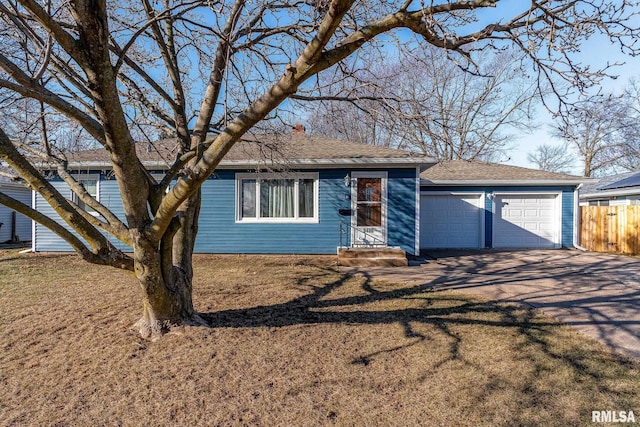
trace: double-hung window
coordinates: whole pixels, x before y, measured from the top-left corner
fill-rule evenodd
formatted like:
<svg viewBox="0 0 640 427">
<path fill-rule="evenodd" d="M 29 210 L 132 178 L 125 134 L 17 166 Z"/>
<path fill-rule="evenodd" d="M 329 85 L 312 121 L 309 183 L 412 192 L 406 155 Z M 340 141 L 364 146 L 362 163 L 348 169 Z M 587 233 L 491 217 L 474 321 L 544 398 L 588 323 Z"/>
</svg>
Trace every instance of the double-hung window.
<svg viewBox="0 0 640 427">
<path fill-rule="evenodd" d="M 279 174 L 261 173 L 259 174 L 236 174 L 237 192 L 237 220 L 241 222 L 318 222 L 318 173 Z"/>
<path fill-rule="evenodd" d="M 83 186 L 90 196 L 97 200 L 98 200 L 98 177 L 96 176 L 90 175 L 85 177 L 76 177 L 76 180 Z M 85 204 L 75 193 L 72 196 L 74 202 L 77 203 L 80 208 L 89 213 L 97 217 L 98 213 Z"/>
</svg>

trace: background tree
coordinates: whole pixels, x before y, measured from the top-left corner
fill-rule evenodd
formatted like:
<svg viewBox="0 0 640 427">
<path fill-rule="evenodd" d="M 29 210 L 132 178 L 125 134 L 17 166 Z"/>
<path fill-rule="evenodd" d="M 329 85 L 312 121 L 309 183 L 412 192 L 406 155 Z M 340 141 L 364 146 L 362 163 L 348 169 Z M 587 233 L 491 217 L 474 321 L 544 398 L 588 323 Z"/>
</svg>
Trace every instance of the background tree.
<svg viewBox="0 0 640 427">
<path fill-rule="evenodd" d="M 527 159 L 537 167 L 538 169 L 551 172 L 566 173 L 570 173 L 574 166 L 575 158 L 566 145 L 556 145 L 544 144 L 539 146 L 532 152 L 527 155 Z"/>
<path fill-rule="evenodd" d="M 309 119 L 312 131 L 334 137 L 374 144 L 415 150 L 440 160 L 467 159 L 497 160 L 505 154 L 516 137 L 515 132 L 529 130 L 533 114 L 533 106 L 540 92 L 537 80 L 523 70 L 518 54 L 514 51 L 482 52 L 472 60 L 462 57 L 453 60 L 434 46 L 400 51 L 400 57 L 394 60 L 386 60 L 376 67 L 373 63 L 375 57 L 362 60 L 364 64 L 358 71 L 358 85 L 350 84 L 351 92 L 344 91 L 351 102 L 327 99 L 312 111 Z"/>
<path fill-rule="evenodd" d="M 627 104 L 627 115 L 624 120 L 624 124 L 621 131 L 623 143 L 622 149 L 624 154 L 618 163 L 620 168 L 630 171 L 636 171 L 640 169 L 640 83 L 637 79 L 633 78 L 629 82 L 623 94 Z"/>
<path fill-rule="evenodd" d="M 101 0 L 0 0 L 0 88 L 4 104 L 28 98 L 42 104 L 46 113 L 57 113 L 84 130 L 109 156 L 120 191 L 125 219 L 120 219 L 88 194 L 66 170 L 63 151 L 34 146 L 0 128 L 0 157 L 52 206 L 63 222 L 76 233 L 0 192 L 0 202 L 52 229 L 87 261 L 133 271 L 143 292 L 143 316 L 137 325 L 144 336 L 157 336 L 176 323 L 203 322 L 192 306 L 192 254 L 198 227 L 201 186 L 232 147 L 245 133 L 259 129 L 266 119 L 279 117 L 279 106 L 302 89 L 317 94 L 320 80 L 313 77 L 333 67 L 334 82 L 342 79 L 348 59 L 379 52 L 395 38 L 398 47 L 414 44 L 433 46 L 452 57 L 473 59 L 484 51 L 512 46 L 520 50 L 541 82 L 552 75 L 583 86 L 595 83 L 604 74 L 592 71 L 571 60 L 586 34 L 602 33 L 631 54 L 637 31 L 630 26 L 635 10 L 629 3 L 611 0 L 545 1 L 515 6 L 495 0 L 463 0 L 429 4 L 412 0 L 359 2 L 351 0 L 311 1 L 266 0 L 252 1 L 130 0 L 124 3 Z M 176 137 L 181 153 L 159 182 L 145 169 L 136 153 L 136 140 L 153 140 L 161 130 Z M 34 165 L 47 160 L 82 202 L 101 215 L 94 218 L 54 188 Z M 134 249 L 131 256 L 115 248 L 103 233 L 108 234 Z M 322 96 L 332 95 L 333 85 L 322 87 Z M 176 184 L 166 191 L 172 179 Z M 558 100 L 566 95 L 557 91 Z"/>
<path fill-rule="evenodd" d="M 614 172 L 619 169 L 633 170 L 638 165 L 640 141 L 638 139 L 640 128 L 638 120 L 637 100 L 633 95 L 632 85 L 627 91 L 626 95 L 618 96 L 611 94 L 599 94 L 592 96 L 586 96 L 574 104 L 572 109 L 557 119 L 553 135 L 565 141 L 573 146 L 579 154 L 584 166 L 583 171 L 584 176 L 596 176 Z"/>
</svg>

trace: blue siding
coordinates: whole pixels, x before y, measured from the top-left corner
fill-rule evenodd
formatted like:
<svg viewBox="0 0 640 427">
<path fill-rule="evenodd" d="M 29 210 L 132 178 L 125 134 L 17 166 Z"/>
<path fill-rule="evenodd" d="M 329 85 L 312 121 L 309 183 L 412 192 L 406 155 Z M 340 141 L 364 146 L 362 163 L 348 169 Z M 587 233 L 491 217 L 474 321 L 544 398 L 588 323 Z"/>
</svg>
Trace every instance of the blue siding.
<svg viewBox="0 0 640 427">
<path fill-rule="evenodd" d="M 574 247 L 574 218 L 575 220 L 574 211 L 574 189 L 569 190 L 563 189 L 562 196 L 562 219 L 561 238 L 563 247 Z"/>
<path fill-rule="evenodd" d="M 35 251 L 72 251 L 71 246 L 47 228 L 35 222 L 34 240 L 32 244 Z M 35 200 L 35 204 L 34 208 L 48 217 L 57 221 L 70 231 L 71 229 L 61 219 L 53 209 L 40 195 L 36 193 Z M 70 197 L 71 192 L 67 185 L 61 181 L 54 181 L 50 183 L 64 196 Z"/>
<path fill-rule="evenodd" d="M 388 236 L 388 245 L 394 247 L 399 247 L 410 254 L 414 254 L 415 250 L 416 228 L 416 203 L 420 203 L 416 198 L 416 169 L 398 169 L 389 171 L 388 176 Z"/>
<path fill-rule="evenodd" d="M 116 180 L 112 179 L 113 180 L 101 180 L 99 184 L 99 201 L 104 205 L 122 221 L 126 224 L 126 220 L 119 190 L 119 186 Z M 107 235 L 111 243 L 116 247 L 124 251 L 131 251 L 131 248 L 112 236 L 111 235 Z"/>
<path fill-rule="evenodd" d="M 520 186 L 518 187 L 510 186 L 421 186 L 421 191 L 472 192 L 483 192 L 487 194 L 494 192 L 510 192 L 514 193 L 523 192 L 561 192 L 561 227 L 560 234 L 562 247 L 573 247 L 574 207 L 574 195 L 575 187 L 571 186 Z M 493 204 L 491 200 L 485 196 L 484 204 L 485 208 L 485 247 L 490 249 L 493 245 L 492 237 L 493 231 Z"/>
<path fill-rule="evenodd" d="M 203 186 L 203 200 L 197 241 L 195 251 L 201 253 L 288 253 L 335 254 L 340 242 L 340 220 L 350 223 L 350 217 L 339 216 L 338 209 L 350 209 L 351 203 L 349 198 L 351 190 L 344 185 L 344 178 L 351 170 L 319 170 L 319 190 L 318 223 L 305 224 L 241 223 L 236 222 L 235 177 L 236 171 L 218 171 L 215 179 L 208 180 Z M 414 253 L 415 231 L 415 169 L 388 170 L 388 242 L 390 246 L 398 246 L 410 253 Z M 349 245 L 349 232 L 342 240 L 343 245 Z"/>
<path fill-rule="evenodd" d="M 33 246 L 36 251 L 72 251 L 72 247 L 46 227 L 36 223 Z M 100 181 L 98 187 L 98 197 L 101 203 L 108 207 L 117 216 L 122 220 L 124 219 L 122 204 L 119 193 L 118 185 L 115 180 L 107 180 L 101 175 Z M 44 199 L 38 194 L 36 194 L 35 203 L 35 208 L 46 215 L 60 223 L 67 229 L 71 231 L 79 237 L 77 233 L 64 223 L 58 215 Z M 59 180 L 55 180 L 50 183 L 64 196 L 71 199 L 71 191 L 65 182 Z M 105 233 L 113 244 L 117 247 L 123 250 L 130 251 L 129 247 L 120 241 Z"/>
<path fill-rule="evenodd" d="M 32 204 L 32 194 L 31 190 L 13 183 L 0 183 L 0 192 L 21 202 L 29 206 Z M 0 205 L 0 223 L 4 223 L 0 228 L 0 242 L 4 242 L 11 239 L 12 224 L 13 218 L 13 210 L 3 205 Z M 32 239 L 31 219 L 21 214 L 16 214 L 15 219 L 16 233 L 20 240 L 27 241 Z"/>
<path fill-rule="evenodd" d="M 485 195 L 494 190 L 488 189 L 484 189 L 485 193 L 484 203 L 485 205 L 485 247 L 491 248 L 493 245 L 493 204 L 491 200 Z"/>
<path fill-rule="evenodd" d="M 339 216 L 338 210 L 351 208 L 350 188 L 344 186 L 344 177 L 353 171 L 349 169 L 319 170 L 318 223 L 236 223 L 236 173 L 250 172 L 245 170 L 219 170 L 202 185 L 203 195 L 198 234 L 195 247 L 196 253 L 278 253 L 335 254 L 340 242 L 340 220 L 350 224 L 350 217 Z M 413 255 L 415 249 L 416 169 L 388 169 L 388 242 L 390 246 L 399 246 Z M 124 218 L 117 182 L 113 180 L 101 180 L 99 186 L 99 200 L 120 218 Z M 65 242 L 47 229 L 38 225 L 36 229 L 36 240 L 35 249 L 39 251 L 67 251 L 71 249 Z M 53 217 L 60 222 L 59 218 L 42 198 L 37 196 L 37 207 L 40 211 Z M 53 183 L 67 196 L 71 192 L 63 182 L 58 181 Z M 341 242 L 349 246 L 350 233 L 346 233 Z M 111 240 L 118 247 L 127 249 L 120 241 Z"/>
</svg>

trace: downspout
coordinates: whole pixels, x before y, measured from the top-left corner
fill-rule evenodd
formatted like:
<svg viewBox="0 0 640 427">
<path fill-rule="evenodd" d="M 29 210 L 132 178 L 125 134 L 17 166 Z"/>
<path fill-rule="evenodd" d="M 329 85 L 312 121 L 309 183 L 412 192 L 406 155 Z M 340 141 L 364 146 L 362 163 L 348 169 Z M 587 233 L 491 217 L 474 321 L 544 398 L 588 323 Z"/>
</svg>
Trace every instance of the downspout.
<svg viewBox="0 0 640 427">
<path fill-rule="evenodd" d="M 573 247 L 581 251 L 587 252 L 588 250 L 580 245 L 579 238 L 581 227 L 581 219 L 579 201 L 579 191 L 583 185 L 581 182 L 576 188 L 574 192 L 574 219 L 573 242 Z"/>
</svg>

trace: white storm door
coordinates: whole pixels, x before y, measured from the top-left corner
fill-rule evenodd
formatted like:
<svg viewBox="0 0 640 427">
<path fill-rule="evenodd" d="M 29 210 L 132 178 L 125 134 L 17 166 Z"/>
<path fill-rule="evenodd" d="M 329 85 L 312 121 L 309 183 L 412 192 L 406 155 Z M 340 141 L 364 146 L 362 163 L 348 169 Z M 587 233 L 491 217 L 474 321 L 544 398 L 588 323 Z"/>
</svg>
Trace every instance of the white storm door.
<svg viewBox="0 0 640 427">
<path fill-rule="evenodd" d="M 387 172 L 352 172 L 352 189 L 351 193 L 352 205 L 352 246 L 386 246 L 387 242 Z"/>
</svg>

